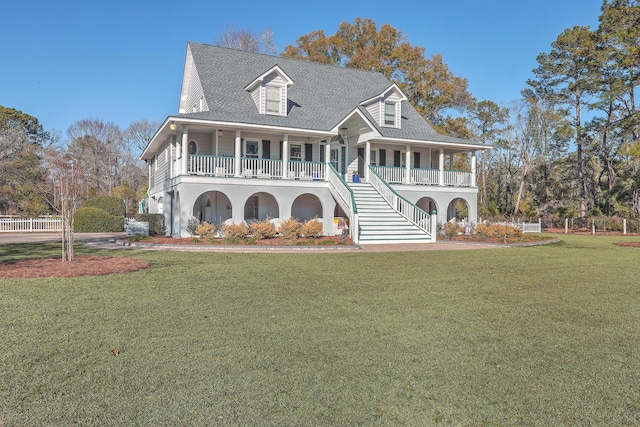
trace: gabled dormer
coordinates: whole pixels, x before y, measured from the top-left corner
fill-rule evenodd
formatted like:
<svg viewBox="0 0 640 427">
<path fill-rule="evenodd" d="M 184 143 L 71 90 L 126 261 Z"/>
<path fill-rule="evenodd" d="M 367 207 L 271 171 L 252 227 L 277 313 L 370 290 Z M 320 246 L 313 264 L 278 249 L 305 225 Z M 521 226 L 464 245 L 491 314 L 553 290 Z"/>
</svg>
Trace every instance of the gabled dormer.
<svg viewBox="0 0 640 427">
<path fill-rule="evenodd" d="M 288 89 L 293 83 L 292 79 L 277 65 L 275 65 L 250 83 L 245 88 L 251 95 L 260 114 L 287 116 L 287 111 Z"/>
<path fill-rule="evenodd" d="M 362 104 L 377 122 L 379 126 L 397 128 L 401 128 L 401 103 L 408 100 L 407 98 L 395 83 L 389 88 L 379 95 L 363 102 Z"/>
</svg>

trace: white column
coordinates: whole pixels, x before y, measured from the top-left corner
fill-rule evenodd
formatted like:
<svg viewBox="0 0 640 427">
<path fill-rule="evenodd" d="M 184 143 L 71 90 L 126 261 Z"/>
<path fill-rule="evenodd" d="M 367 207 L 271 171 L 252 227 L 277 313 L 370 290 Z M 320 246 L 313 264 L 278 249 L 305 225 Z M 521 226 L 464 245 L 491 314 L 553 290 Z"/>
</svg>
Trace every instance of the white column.
<svg viewBox="0 0 640 427">
<path fill-rule="evenodd" d="M 471 163 L 471 184 L 472 188 L 477 186 L 476 181 L 476 167 L 477 163 L 476 152 L 474 151 L 472 152 Z"/>
<path fill-rule="evenodd" d="M 288 178 L 288 172 L 289 152 L 288 144 L 289 144 L 288 138 L 288 134 L 284 134 L 283 136 L 282 153 L 282 159 L 283 165 L 282 176 L 283 180 Z"/>
<path fill-rule="evenodd" d="M 242 154 L 241 148 L 242 150 L 241 143 L 241 132 L 240 130 L 236 130 L 235 137 L 235 157 L 234 161 L 235 175 L 237 177 L 241 176 L 241 152 Z"/>
<path fill-rule="evenodd" d="M 406 145 L 405 160 L 405 184 L 411 184 L 411 147 L 410 145 Z"/>
<path fill-rule="evenodd" d="M 188 128 L 185 126 L 183 126 L 182 131 L 182 135 L 181 154 L 182 158 L 181 159 L 181 173 L 185 175 L 188 173 Z"/>
<path fill-rule="evenodd" d="M 439 154 L 439 185 L 442 186 L 444 185 L 444 149 L 440 149 Z"/>
<path fill-rule="evenodd" d="M 365 155 L 364 176 L 364 180 L 369 183 L 370 175 L 370 165 L 371 161 L 370 157 L 371 147 L 370 141 L 366 141 L 365 144 Z"/>
<path fill-rule="evenodd" d="M 219 144 L 218 137 L 218 129 L 214 129 L 212 137 L 213 150 L 212 151 L 216 157 L 217 155 L 218 157 L 218 142 Z"/>
<path fill-rule="evenodd" d="M 330 172 L 330 166 L 329 166 L 331 158 L 331 145 L 332 144 L 328 143 L 325 146 L 325 158 L 324 160 L 326 164 L 325 166 L 326 170 L 325 174 L 326 178 L 324 179 L 328 180 L 329 178 L 328 179 Z"/>
</svg>

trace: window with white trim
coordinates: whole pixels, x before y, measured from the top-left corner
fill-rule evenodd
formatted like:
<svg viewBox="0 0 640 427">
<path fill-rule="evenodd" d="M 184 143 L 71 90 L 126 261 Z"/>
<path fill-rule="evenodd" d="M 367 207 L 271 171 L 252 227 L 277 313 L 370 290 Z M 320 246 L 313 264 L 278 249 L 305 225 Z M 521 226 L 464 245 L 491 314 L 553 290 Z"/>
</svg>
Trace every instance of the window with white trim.
<svg viewBox="0 0 640 427">
<path fill-rule="evenodd" d="M 250 140 L 245 140 L 245 157 L 250 158 L 258 158 L 260 153 L 259 152 L 259 145 L 258 141 Z"/>
<path fill-rule="evenodd" d="M 373 166 L 377 166 L 378 164 L 378 151 L 377 149 L 374 149 L 370 150 L 370 165 Z"/>
<path fill-rule="evenodd" d="M 266 114 L 280 114 L 281 109 L 280 108 L 281 99 L 280 92 L 280 88 L 271 86 L 265 86 L 266 108 Z"/>
<path fill-rule="evenodd" d="M 289 147 L 289 157 L 290 161 L 301 161 L 302 159 L 302 145 L 298 144 L 291 144 Z"/>
<path fill-rule="evenodd" d="M 387 126 L 396 126 L 396 103 L 385 103 L 384 106 L 384 125 Z"/>
</svg>

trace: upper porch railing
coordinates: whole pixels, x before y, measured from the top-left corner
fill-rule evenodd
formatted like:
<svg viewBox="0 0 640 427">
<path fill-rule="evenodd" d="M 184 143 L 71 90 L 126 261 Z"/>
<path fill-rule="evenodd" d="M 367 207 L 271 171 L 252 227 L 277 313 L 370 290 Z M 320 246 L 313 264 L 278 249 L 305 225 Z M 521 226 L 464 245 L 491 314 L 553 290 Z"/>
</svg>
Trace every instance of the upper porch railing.
<svg viewBox="0 0 640 427">
<path fill-rule="evenodd" d="M 413 168 L 408 171 L 410 171 L 410 177 L 409 184 L 453 186 L 460 187 L 470 187 L 474 186 L 473 180 L 473 176 L 472 172 L 444 170 L 442 174 L 442 182 L 440 182 L 440 169 Z M 371 166 L 371 169 L 377 173 L 382 179 L 391 184 L 403 184 L 407 183 L 406 177 L 407 169 L 403 167 Z"/>
<path fill-rule="evenodd" d="M 285 169 L 283 160 L 244 157 L 240 159 L 240 169 L 236 172 L 236 159 L 232 156 L 188 155 L 187 173 L 193 175 L 224 177 L 238 177 L 268 179 L 282 179 L 320 181 L 326 181 L 328 177 L 327 164 L 322 162 L 288 161 Z M 407 182 L 407 169 L 403 167 L 371 166 L 371 170 L 377 173 L 379 177 L 388 183 L 393 184 L 427 185 L 438 186 L 471 187 L 475 185 L 472 172 L 419 168 L 409 169 L 409 182 Z M 177 175 L 174 170 L 173 176 Z"/>
<path fill-rule="evenodd" d="M 228 177 L 236 176 L 250 178 L 275 179 L 318 180 L 325 180 L 326 176 L 326 164 L 318 162 L 292 161 L 287 162 L 286 174 L 283 170 L 283 161 L 279 160 L 244 157 L 240 159 L 240 170 L 236 174 L 235 165 L 235 157 L 226 156 L 190 155 L 188 158 L 188 174 L 211 176 Z"/>
</svg>

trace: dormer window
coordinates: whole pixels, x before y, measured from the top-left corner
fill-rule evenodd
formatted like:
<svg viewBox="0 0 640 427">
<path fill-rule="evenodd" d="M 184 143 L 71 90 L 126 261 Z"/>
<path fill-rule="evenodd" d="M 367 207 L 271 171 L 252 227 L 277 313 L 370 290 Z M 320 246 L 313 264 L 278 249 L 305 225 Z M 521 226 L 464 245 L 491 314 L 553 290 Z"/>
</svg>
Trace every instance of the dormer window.
<svg viewBox="0 0 640 427">
<path fill-rule="evenodd" d="M 281 106 L 280 88 L 271 86 L 265 87 L 266 103 L 266 114 L 280 114 L 281 110 L 280 106 Z"/>
<path fill-rule="evenodd" d="M 392 103 L 386 102 L 384 105 L 384 122 L 385 126 L 396 126 L 396 103 Z"/>
<path fill-rule="evenodd" d="M 245 88 L 251 95 L 260 114 L 276 115 L 287 116 L 286 104 L 288 95 L 288 87 L 294 83 L 279 66 L 275 65 L 250 83 Z"/>
</svg>

